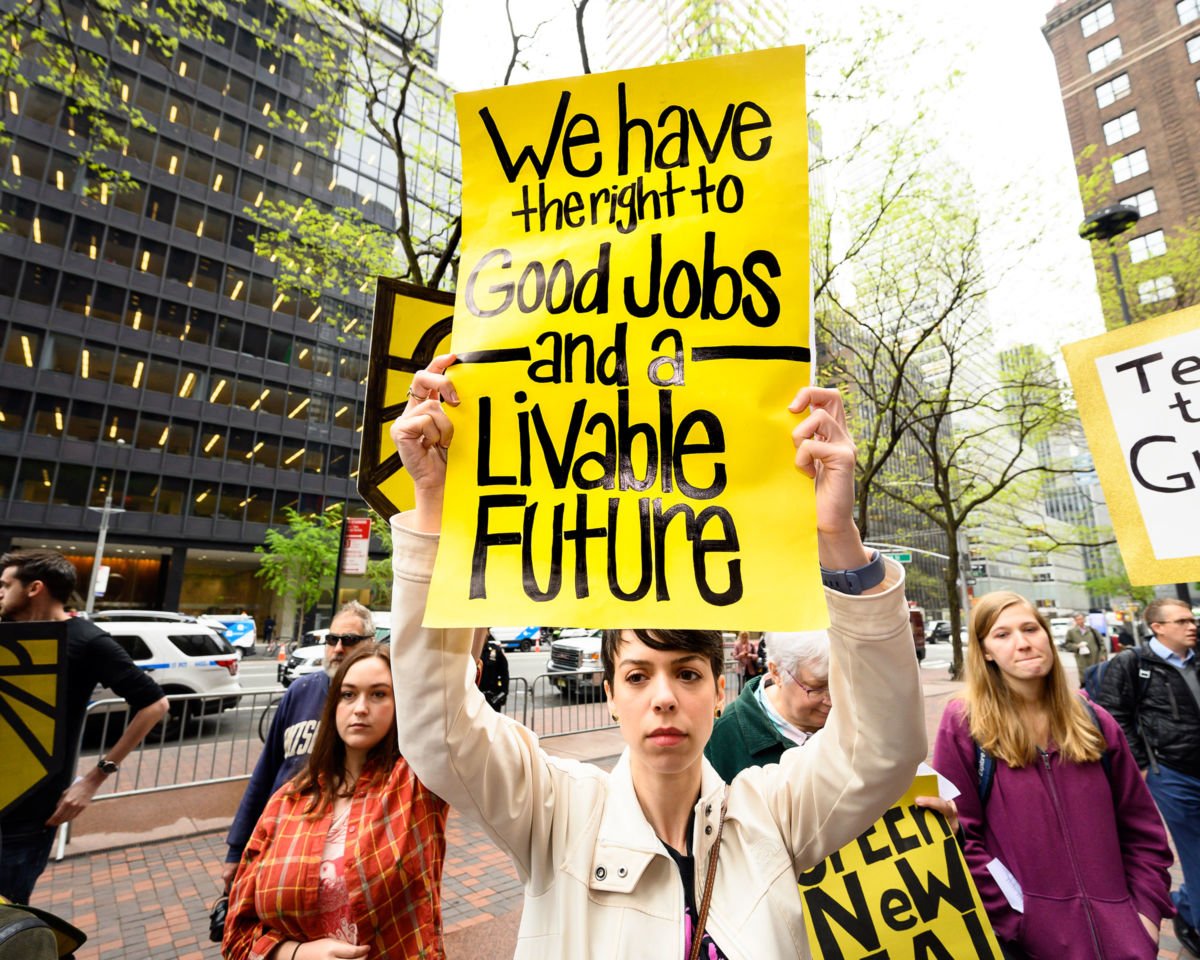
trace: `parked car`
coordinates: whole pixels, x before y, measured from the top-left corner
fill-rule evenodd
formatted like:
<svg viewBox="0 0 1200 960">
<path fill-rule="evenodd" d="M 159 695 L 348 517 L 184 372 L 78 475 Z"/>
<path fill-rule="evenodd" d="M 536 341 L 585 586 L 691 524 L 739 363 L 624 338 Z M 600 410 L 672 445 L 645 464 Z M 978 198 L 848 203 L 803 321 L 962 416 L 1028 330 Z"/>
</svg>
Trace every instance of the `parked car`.
<svg viewBox="0 0 1200 960">
<path fill-rule="evenodd" d="M 529 652 L 540 639 L 541 627 L 489 627 L 489 636 L 500 644 L 504 650 L 509 651 Z"/>
<path fill-rule="evenodd" d="M 949 621 L 945 620 L 932 620 L 926 626 L 926 633 L 925 638 L 927 643 L 933 643 L 949 641 L 951 634 L 951 625 Z"/>
<path fill-rule="evenodd" d="M 602 632 L 594 629 L 566 628 L 559 632 L 551 647 L 551 655 L 546 665 L 546 670 L 559 692 L 574 699 L 601 695 L 603 690 L 603 668 L 600 655 Z"/>
<path fill-rule="evenodd" d="M 116 609 L 94 611 L 89 617 L 96 622 L 117 621 L 129 623 L 134 622 L 155 622 L 194 623 L 198 622 L 196 617 L 174 612 L 156 610 Z"/>
<path fill-rule="evenodd" d="M 242 688 L 238 678 L 240 655 L 229 643 L 208 627 L 200 623 L 106 620 L 101 625 L 145 673 L 149 673 L 166 694 L 225 694 L 220 700 L 197 702 L 182 701 L 172 702 L 170 712 L 163 722 L 164 728 L 151 734 L 152 739 L 160 735 L 172 740 L 182 732 L 186 720 L 189 724 L 202 713 L 208 715 L 235 707 L 240 699 Z M 98 687 L 93 695 L 93 701 L 112 698 L 116 695 L 107 688 Z M 123 709 L 116 704 L 99 712 L 113 712 Z"/>
<path fill-rule="evenodd" d="M 305 633 L 296 648 L 292 650 L 285 661 L 280 663 L 277 668 L 277 679 L 285 688 L 304 675 L 320 671 L 323 667 L 323 663 L 326 635 L 330 632 L 326 627 Z M 372 617 L 375 627 L 375 638 L 377 642 L 387 642 L 390 637 L 390 612 L 382 613 L 373 612 Z"/>
<path fill-rule="evenodd" d="M 232 646 L 241 651 L 246 656 L 253 656 L 255 651 L 256 635 L 256 629 L 254 619 L 246 614 L 217 615 L 205 614 L 198 618 L 199 622 L 215 628 L 223 629 L 225 638 Z"/>
</svg>

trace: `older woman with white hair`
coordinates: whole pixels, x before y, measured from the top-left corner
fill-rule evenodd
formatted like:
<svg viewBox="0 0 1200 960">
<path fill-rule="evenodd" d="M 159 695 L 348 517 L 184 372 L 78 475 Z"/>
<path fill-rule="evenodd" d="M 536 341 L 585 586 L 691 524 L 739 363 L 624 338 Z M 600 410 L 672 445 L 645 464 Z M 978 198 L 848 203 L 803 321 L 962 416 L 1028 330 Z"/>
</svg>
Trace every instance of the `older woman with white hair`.
<svg viewBox="0 0 1200 960">
<path fill-rule="evenodd" d="M 768 657 L 766 674 L 749 680 L 715 725 L 704 755 L 728 783 L 744 768 L 778 762 L 786 749 L 804 744 L 809 737 L 824 727 L 832 704 L 828 686 L 829 664 L 829 638 L 825 631 L 767 633 L 764 638 Z"/>
</svg>

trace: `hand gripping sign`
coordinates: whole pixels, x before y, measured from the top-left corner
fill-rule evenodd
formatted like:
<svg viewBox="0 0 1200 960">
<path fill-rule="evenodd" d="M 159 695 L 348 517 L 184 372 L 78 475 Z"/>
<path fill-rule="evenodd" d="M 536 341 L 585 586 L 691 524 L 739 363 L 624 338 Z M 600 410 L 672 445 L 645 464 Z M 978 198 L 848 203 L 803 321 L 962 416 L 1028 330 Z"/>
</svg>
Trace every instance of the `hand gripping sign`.
<svg viewBox="0 0 1200 960">
<path fill-rule="evenodd" d="M 465 94 L 456 98 L 463 152 L 463 247 L 451 342 L 461 363 L 449 372 L 464 403 L 455 410 L 441 543 L 426 617 L 430 625 L 553 621 L 615 627 L 644 622 L 671 628 L 804 629 L 826 623 L 816 556 L 813 486 L 794 470 L 787 404 L 812 375 L 803 48 L 782 49 Z"/>
<path fill-rule="evenodd" d="M 1063 351 L 1076 395 L 1079 412 L 1102 485 L 1121 552 L 1132 585 L 1190 581 L 1200 578 L 1200 305 L 1064 346 Z"/>
</svg>

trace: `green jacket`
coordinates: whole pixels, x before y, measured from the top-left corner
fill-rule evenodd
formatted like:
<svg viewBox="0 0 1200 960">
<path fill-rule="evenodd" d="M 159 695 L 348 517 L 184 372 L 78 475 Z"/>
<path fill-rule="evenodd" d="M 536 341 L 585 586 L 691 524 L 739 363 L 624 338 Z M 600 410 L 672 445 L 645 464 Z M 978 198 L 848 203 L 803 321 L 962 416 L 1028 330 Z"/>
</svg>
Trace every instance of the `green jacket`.
<svg viewBox="0 0 1200 960">
<path fill-rule="evenodd" d="M 757 699 L 756 692 L 765 678 L 759 675 L 746 683 L 737 699 L 728 706 L 714 725 L 713 731 L 705 750 L 705 756 L 725 782 L 731 782 L 738 773 L 745 768 L 779 762 L 784 751 L 798 745 L 780 733 Z"/>
</svg>

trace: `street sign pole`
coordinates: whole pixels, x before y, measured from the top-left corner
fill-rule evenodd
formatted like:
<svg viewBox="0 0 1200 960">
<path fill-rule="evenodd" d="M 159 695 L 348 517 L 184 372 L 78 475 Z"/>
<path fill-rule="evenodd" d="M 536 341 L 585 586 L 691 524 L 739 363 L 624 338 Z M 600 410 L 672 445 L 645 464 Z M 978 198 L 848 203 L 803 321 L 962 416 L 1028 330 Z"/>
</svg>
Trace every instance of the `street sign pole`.
<svg viewBox="0 0 1200 960">
<path fill-rule="evenodd" d="M 94 610 L 96 588 L 103 556 L 110 515 L 114 513 L 120 513 L 125 512 L 124 508 L 113 508 L 111 491 L 106 494 L 103 508 L 88 507 L 89 510 L 101 512 L 101 520 L 96 549 L 87 592 L 85 611 L 90 616 Z"/>
</svg>

